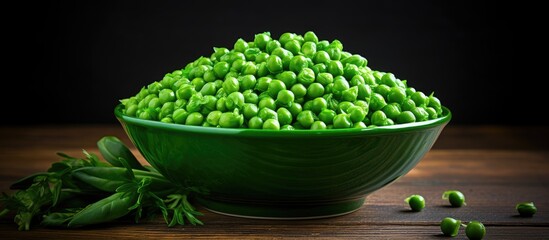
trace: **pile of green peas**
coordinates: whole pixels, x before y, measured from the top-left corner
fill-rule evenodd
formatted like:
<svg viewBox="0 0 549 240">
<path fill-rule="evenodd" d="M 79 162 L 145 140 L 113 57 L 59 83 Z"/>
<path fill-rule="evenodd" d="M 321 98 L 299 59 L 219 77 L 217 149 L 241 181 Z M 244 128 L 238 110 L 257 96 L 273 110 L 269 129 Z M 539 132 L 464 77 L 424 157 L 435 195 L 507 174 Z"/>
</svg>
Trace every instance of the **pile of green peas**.
<svg viewBox="0 0 549 240">
<path fill-rule="evenodd" d="M 440 101 L 432 94 L 428 96 L 408 86 L 406 80 L 397 79 L 394 74 L 372 70 L 367 65 L 367 58 L 344 51 L 342 43 L 338 40 L 319 40 L 314 32 L 310 31 L 302 35 L 291 33 L 285 33 L 275 40 L 269 32 L 256 34 L 254 40 L 250 42 L 238 38 L 231 50 L 226 48 L 215 48 L 210 57 L 202 56 L 182 69 L 166 74 L 162 80 L 151 83 L 134 96 L 121 101 L 124 107 L 123 114 L 133 117 L 170 123 L 210 127 L 284 130 L 303 129 L 319 130 L 323 129 L 362 128 L 424 121 L 441 117 L 443 113 Z"/>
</svg>

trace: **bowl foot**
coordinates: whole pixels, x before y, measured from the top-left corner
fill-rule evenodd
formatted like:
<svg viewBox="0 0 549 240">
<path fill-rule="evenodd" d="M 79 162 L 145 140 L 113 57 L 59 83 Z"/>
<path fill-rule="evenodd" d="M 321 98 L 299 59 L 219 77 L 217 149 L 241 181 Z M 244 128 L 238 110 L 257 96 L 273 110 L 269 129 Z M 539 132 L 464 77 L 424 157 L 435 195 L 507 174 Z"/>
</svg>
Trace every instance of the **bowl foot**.
<svg viewBox="0 0 549 240">
<path fill-rule="evenodd" d="M 285 204 L 275 205 L 267 204 L 245 203 L 224 202 L 203 198 L 197 198 L 198 203 L 210 211 L 219 214 L 237 217 L 260 219 L 296 220 L 307 219 L 313 219 L 333 217 L 347 214 L 356 211 L 364 204 L 365 198 L 361 198 L 352 200 L 325 203 L 303 204 Z"/>
</svg>

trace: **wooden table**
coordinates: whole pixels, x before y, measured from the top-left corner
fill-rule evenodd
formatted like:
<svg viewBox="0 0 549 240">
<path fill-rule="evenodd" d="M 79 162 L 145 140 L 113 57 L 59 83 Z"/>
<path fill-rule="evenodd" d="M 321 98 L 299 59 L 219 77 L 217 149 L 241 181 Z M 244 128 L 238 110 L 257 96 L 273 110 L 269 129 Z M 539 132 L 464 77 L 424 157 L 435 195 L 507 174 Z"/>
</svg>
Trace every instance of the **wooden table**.
<svg viewBox="0 0 549 240">
<path fill-rule="evenodd" d="M 55 239 L 68 238 L 72 239 L 127 238 L 226 238 L 231 239 L 254 238 L 338 238 L 383 239 L 443 239 L 438 225 L 443 217 L 450 216 L 464 221 L 481 220 L 488 230 L 485 239 L 549 239 L 549 127 L 520 128 L 505 126 L 464 127 L 451 125 L 446 128 L 433 148 L 413 170 L 395 183 L 370 195 L 362 209 L 347 215 L 333 218 L 314 220 L 284 221 L 244 219 L 219 215 L 202 209 L 205 215 L 201 218 L 207 225 L 167 228 L 161 218 L 138 224 L 123 222 L 90 228 L 74 230 L 62 230 L 37 227 L 27 232 L 19 232 L 11 218 L 0 219 L 0 239 Z M 81 156 L 81 148 L 97 153 L 95 142 L 104 135 L 114 135 L 130 143 L 119 126 L 88 126 L 0 127 L 0 191 L 8 191 L 9 184 L 19 178 L 38 171 L 45 170 L 53 162 L 59 159 L 54 153 L 60 151 L 73 155 Z M 441 194 L 448 189 L 458 189 L 466 195 L 467 206 L 460 208 L 451 208 L 446 201 L 441 199 Z M 426 198 L 427 206 L 421 213 L 410 212 L 403 200 L 411 194 L 420 194 Z M 524 201 L 534 201 L 539 211 L 533 218 L 523 218 L 516 215 L 515 204 Z M 455 239 L 466 239 L 463 228 Z"/>
</svg>

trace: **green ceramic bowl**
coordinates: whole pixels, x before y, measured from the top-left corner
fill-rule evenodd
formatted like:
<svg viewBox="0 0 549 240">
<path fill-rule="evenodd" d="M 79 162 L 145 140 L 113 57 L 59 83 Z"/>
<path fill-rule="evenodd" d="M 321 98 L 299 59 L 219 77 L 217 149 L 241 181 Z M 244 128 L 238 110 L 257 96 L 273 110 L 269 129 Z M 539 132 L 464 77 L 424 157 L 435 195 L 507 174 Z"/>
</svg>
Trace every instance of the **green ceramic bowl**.
<svg viewBox="0 0 549 240">
<path fill-rule="evenodd" d="M 197 187 L 208 192 L 197 197 L 200 204 L 211 211 L 229 215 L 262 218 L 301 219 L 335 216 L 349 213 L 356 210 L 362 206 L 367 195 L 393 182 L 411 170 L 430 149 L 445 126 L 451 119 L 451 112 L 445 108 L 442 118 L 422 122 L 363 129 L 302 130 L 286 131 L 213 128 L 179 125 L 139 119 L 122 115 L 120 104 L 115 109 L 115 114 L 133 143 L 149 163 L 173 182 L 189 187 Z"/>
</svg>

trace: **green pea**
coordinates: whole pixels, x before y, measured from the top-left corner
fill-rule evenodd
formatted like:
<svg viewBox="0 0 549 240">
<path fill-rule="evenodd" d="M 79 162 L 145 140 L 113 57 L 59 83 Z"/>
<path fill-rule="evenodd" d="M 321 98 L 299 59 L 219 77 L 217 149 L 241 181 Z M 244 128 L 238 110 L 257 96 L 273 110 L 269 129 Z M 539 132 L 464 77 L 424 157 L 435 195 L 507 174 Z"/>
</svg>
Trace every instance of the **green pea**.
<svg viewBox="0 0 549 240">
<path fill-rule="evenodd" d="M 303 98 L 307 93 L 307 89 L 303 84 L 299 83 L 298 84 L 294 84 L 291 88 L 291 90 L 294 94 L 296 99 L 297 98 Z"/>
<path fill-rule="evenodd" d="M 329 47 L 324 50 L 328 53 L 328 54 L 332 60 L 340 60 L 341 56 L 341 50 L 337 48 L 331 47 Z"/>
<path fill-rule="evenodd" d="M 416 212 L 420 212 L 425 206 L 425 199 L 420 195 L 412 195 L 405 199 L 405 200 L 409 205 L 412 211 Z"/>
<path fill-rule="evenodd" d="M 311 101 L 311 109 L 313 113 L 318 114 L 324 109 L 328 108 L 326 99 L 325 99 L 321 97 L 318 97 Z"/>
<path fill-rule="evenodd" d="M 334 110 L 328 109 L 324 109 L 319 113 L 318 117 L 320 120 L 327 124 L 332 124 L 334 119 L 336 115 L 336 113 Z"/>
<path fill-rule="evenodd" d="M 301 44 L 296 40 L 290 40 L 284 44 L 284 48 L 291 52 L 295 55 L 299 54 L 301 50 Z"/>
<path fill-rule="evenodd" d="M 226 97 L 220 97 L 216 103 L 216 109 L 222 112 L 223 112 L 227 111 L 226 102 Z"/>
<path fill-rule="evenodd" d="M 345 65 L 346 63 L 353 64 L 359 67 L 364 67 L 366 66 L 368 62 L 367 59 L 357 54 L 353 55 L 352 55 L 342 60 L 342 61 Z"/>
<path fill-rule="evenodd" d="M 416 109 L 416 105 L 415 103 L 412 99 L 408 98 L 402 102 L 401 107 L 402 111 L 412 111 L 415 107 Z"/>
<path fill-rule="evenodd" d="M 400 105 L 392 103 L 394 104 L 389 104 L 383 107 L 382 110 L 388 118 L 393 119 L 397 119 L 401 112 L 399 108 L 399 106 Z"/>
<path fill-rule="evenodd" d="M 297 76 L 294 72 L 290 71 L 285 71 L 277 75 L 277 79 L 281 80 L 287 86 L 293 86 L 297 81 Z"/>
<path fill-rule="evenodd" d="M 176 97 L 174 91 L 170 89 L 162 89 L 159 93 L 159 99 L 162 104 L 166 103 L 167 102 L 172 102 L 176 100 Z"/>
<path fill-rule="evenodd" d="M 343 76 L 347 78 L 347 79 L 351 79 L 355 76 L 361 76 L 358 74 L 360 74 L 359 70 L 357 66 L 353 64 L 348 64 L 344 66 L 343 71 Z"/>
<path fill-rule="evenodd" d="M 470 221 L 466 226 L 465 232 L 467 237 L 471 240 L 480 240 L 485 236 L 486 232 L 485 226 L 480 222 L 478 221 Z"/>
<path fill-rule="evenodd" d="M 365 84 L 365 81 L 363 76 L 357 74 L 357 75 L 352 76 L 350 79 L 351 79 L 350 84 L 350 86 L 357 86 L 363 84 Z"/>
<path fill-rule="evenodd" d="M 380 84 L 382 83 L 381 80 L 383 76 L 386 73 L 378 71 L 373 71 L 372 73 L 375 78 L 375 80 L 376 84 Z"/>
<path fill-rule="evenodd" d="M 334 79 L 334 83 L 332 91 L 336 97 L 341 97 L 341 96 L 343 92 L 344 91 L 350 88 L 348 81 L 342 76 L 336 76 Z"/>
<path fill-rule="evenodd" d="M 164 123 L 174 123 L 173 119 L 170 117 L 165 117 L 160 120 L 160 121 Z"/>
<path fill-rule="evenodd" d="M 315 75 L 313 70 L 309 68 L 303 68 L 299 73 L 297 77 L 297 81 L 305 86 L 308 86 L 315 81 Z"/>
<path fill-rule="evenodd" d="M 194 78 L 191 82 L 191 83 L 194 87 L 195 91 L 199 91 L 205 84 L 206 82 L 202 79 L 204 78 Z"/>
<path fill-rule="evenodd" d="M 287 42 L 294 39 L 295 37 L 296 39 L 296 34 L 287 32 L 285 33 L 284 33 L 280 36 L 279 41 L 282 45 L 285 45 L 286 43 Z"/>
<path fill-rule="evenodd" d="M 179 99 L 175 101 L 174 105 L 174 109 L 183 108 L 185 108 L 188 101 L 184 99 Z"/>
<path fill-rule="evenodd" d="M 235 51 L 243 53 L 249 46 L 248 47 L 248 43 L 241 38 L 240 38 L 235 42 L 234 47 L 234 49 Z"/>
<path fill-rule="evenodd" d="M 266 46 L 266 50 L 268 54 L 271 54 L 274 49 L 281 47 L 281 43 L 277 40 L 272 40 L 268 42 Z"/>
<path fill-rule="evenodd" d="M 262 129 L 276 130 L 280 130 L 280 123 L 275 119 L 267 119 L 263 124 Z"/>
<path fill-rule="evenodd" d="M 369 106 L 367 102 L 362 100 L 358 100 L 353 103 L 356 106 L 362 107 L 364 110 L 364 111 L 368 112 L 369 108 Z"/>
<path fill-rule="evenodd" d="M 321 50 L 325 49 L 329 46 L 329 42 L 326 40 L 322 40 L 320 41 L 319 39 L 317 46 L 318 49 Z"/>
<path fill-rule="evenodd" d="M 321 63 L 325 64 L 329 64 L 331 60 L 329 54 L 325 51 L 320 50 L 320 51 L 317 51 L 314 56 L 313 61 L 316 64 Z M 318 46 L 317 45 L 317 50 L 318 50 Z"/>
<path fill-rule="evenodd" d="M 317 77 L 316 81 L 324 86 L 328 86 L 327 85 L 334 82 L 334 79 L 332 74 L 330 73 L 319 73 Z"/>
<path fill-rule="evenodd" d="M 442 115 L 442 106 L 439 99 L 433 96 L 433 94 L 429 95 L 428 106 L 434 108 L 436 111 L 437 115 Z"/>
<path fill-rule="evenodd" d="M 301 111 L 297 116 L 297 120 L 301 125 L 302 126 L 307 129 L 310 129 L 311 125 L 315 122 L 313 112 L 309 110 L 303 110 L 305 111 Z"/>
<path fill-rule="evenodd" d="M 243 123 L 244 119 L 242 115 L 238 113 L 238 109 L 233 112 L 226 112 L 222 113 L 219 119 L 219 126 L 223 128 L 239 128 Z"/>
<path fill-rule="evenodd" d="M 305 42 L 301 47 L 301 52 L 302 50 L 303 55 L 309 58 L 313 58 L 315 56 L 316 50 L 316 44 L 313 42 Z"/>
<path fill-rule="evenodd" d="M 243 111 L 242 111 L 245 118 L 246 119 L 250 119 L 255 116 L 257 116 L 259 110 L 256 104 L 246 103 L 243 108 Z"/>
<path fill-rule="evenodd" d="M 216 59 L 217 60 L 218 60 L 224 55 L 228 54 L 229 52 L 230 51 L 226 48 L 220 48 L 214 47 L 214 55 Z"/>
<path fill-rule="evenodd" d="M 245 98 L 245 103 L 249 103 L 258 104 L 259 98 L 257 94 L 250 89 L 243 92 L 244 100 Z"/>
<path fill-rule="evenodd" d="M 426 108 L 421 107 L 417 107 L 411 110 L 411 111 L 414 115 L 416 117 L 416 121 L 424 121 L 429 119 L 429 113 L 424 109 Z"/>
<path fill-rule="evenodd" d="M 136 116 L 137 108 L 138 110 L 138 105 L 129 105 L 131 106 L 127 106 L 126 109 L 125 114 L 128 116 L 134 117 Z"/>
<path fill-rule="evenodd" d="M 429 115 L 429 119 L 434 119 L 438 117 L 437 111 L 433 108 L 432 107 L 429 107 L 425 108 L 426 111 Z"/>
<path fill-rule="evenodd" d="M 309 86 L 307 89 L 307 96 L 312 99 L 323 96 L 324 94 L 324 87 L 322 84 L 318 83 L 315 82 L 310 85 Z"/>
<path fill-rule="evenodd" d="M 390 87 L 395 87 L 396 85 L 396 77 L 391 73 L 385 73 L 381 78 L 381 84 L 384 84 Z"/>
<path fill-rule="evenodd" d="M 306 57 L 301 55 L 293 56 L 289 63 L 289 70 L 294 72 L 295 73 L 300 73 L 303 69 L 308 67 L 308 62 Z"/>
<path fill-rule="evenodd" d="M 441 221 L 440 226 L 443 235 L 453 237 L 457 236 L 459 230 L 461 226 L 461 221 L 459 220 L 453 219 L 455 218 L 446 217 Z"/>
<path fill-rule="evenodd" d="M 269 56 L 269 54 L 265 52 L 261 52 L 256 55 L 256 59 L 255 60 L 256 64 L 260 64 L 261 63 L 266 62 Z M 258 67 L 257 67 L 258 69 L 260 68 Z"/>
<path fill-rule="evenodd" d="M 343 102 L 340 102 L 338 106 L 339 110 L 346 113 L 348 109 L 349 108 L 353 106 L 354 106 L 354 104 L 350 102 L 346 101 L 341 101 Z"/>
<path fill-rule="evenodd" d="M 146 108 L 140 113 L 138 117 L 142 119 L 149 120 L 156 120 L 158 115 L 158 113 L 156 109 L 154 108 Z"/>
<path fill-rule="evenodd" d="M 245 64 L 245 60 L 240 59 L 236 59 L 231 65 L 230 71 L 232 72 L 239 73 L 241 72 Z"/>
<path fill-rule="evenodd" d="M 198 126 L 202 125 L 204 118 L 202 114 L 198 112 L 193 112 L 188 115 L 185 122 L 186 125 L 191 125 Z"/>
<path fill-rule="evenodd" d="M 277 112 L 276 112 L 272 109 L 264 107 L 265 108 L 260 108 L 259 112 L 258 112 L 257 116 L 263 120 L 270 119 L 277 119 L 278 117 Z"/>
<path fill-rule="evenodd" d="M 282 107 L 277 110 L 277 118 L 280 125 L 288 125 L 292 123 L 293 119 L 292 113 L 287 109 L 283 107 Z"/>
<path fill-rule="evenodd" d="M 384 84 L 379 84 L 374 88 L 374 92 L 379 94 L 386 98 L 391 89 L 392 88 Z"/>
<path fill-rule="evenodd" d="M 279 129 L 282 130 L 295 130 L 295 128 L 291 125 L 284 125 Z"/>
<path fill-rule="evenodd" d="M 303 110 L 310 110 L 312 109 L 312 105 L 313 101 L 311 100 L 306 101 L 303 105 Z"/>
<path fill-rule="evenodd" d="M 262 129 L 263 125 L 263 120 L 260 118 L 256 116 L 251 118 L 248 123 L 248 127 L 252 129 Z"/>
<path fill-rule="evenodd" d="M 240 82 L 239 84 L 241 89 L 243 90 L 254 89 L 257 82 L 257 81 L 254 75 L 245 75 L 240 77 Z"/>
<path fill-rule="evenodd" d="M 323 73 L 327 71 L 327 69 L 326 65 L 322 63 L 317 63 L 319 64 L 314 64 L 311 68 L 315 74 L 316 75 L 318 76 L 318 74 Z"/>
<path fill-rule="evenodd" d="M 205 96 L 206 95 L 212 95 L 216 94 L 217 90 L 214 82 L 209 82 L 205 84 L 200 91 L 201 94 Z M 167 90 L 166 88 L 165 90 Z"/>
<path fill-rule="evenodd" d="M 309 42 L 318 43 L 319 40 L 315 33 L 311 31 L 309 31 L 304 34 L 304 41 Z"/>
<path fill-rule="evenodd" d="M 415 102 L 416 106 L 426 106 L 428 103 L 429 102 L 429 98 L 423 93 L 418 91 L 419 92 L 416 92 L 411 95 L 411 99 Z"/>
<path fill-rule="evenodd" d="M 302 105 L 299 103 L 294 102 L 288 109 L 291 113 L 293 117 L 293 118 L 297 118 L 298 115 L 301 111 L 302 113 L 303 108 L 302 110 Z"/>
<path fill-rule="evenodd" d="M 257 76 L 260 77 L 264 77 L 270 74 L 270 73 L 267 67 L 267 63 L 265 62 L 261 62 L 257 67 Z"/>
<path fill-rule="evenodd" d="M 342 114 L 344 113 L 336 115 L 333 121 L 333 126 L 335 129 L 346 128 L 350 128 L 354 125 L 353 124 L 348 114 Z"/>
<path fill-rule="evenodd" d="M 288 106 L 292 104 L 295 98 L 295 97 L 292 91 L 283 89 L 285 90 L 283 90 L 279 91 L 277 97 L 276 101 L 277 105 L 282 106 Z"/>
<path fill-rule="evenodd" d="M 380 126 L 384 126 L 387 120 L 387 117 L 383 111 L 379 110 L 378 110 L 374 112 L 371 117 L 371 122 L 373 125 Z"/>
<path fill-rule="evenodd" d="M 267 90 L 268 94 L 273 98 L 276 98 L 279 92 L 286 89 L 286 85 L 282 81 L 275 79 L 270 82 Z"/>
<path fill-rule="evenodd" d="M 265 50 L 268 42 L 271 41 L 271 37 L 269 32 L 264 32 L 266 33 L 257 34 L 255 35 L 254 42 L 256 47 L 262 50 Z"/>
<path fill-rule="evenodd" d="M 311 125 L 310 129 L 313 130 L 322 130 L 327 129 L 327 128 L 326 124 L 322 121 L 316 121 Z"/>
<path fill-rule="evenodd" d="M 188 84 L 184 84 L 177 90 L 176 95 L 177 99 L 182 99 L 189 100 L 191 96 L 195 94 L 196 92 L 196 91 L 192 85 Z"/>
<path fill-rule="evenodd" d="M 176 105 L 172 102 L 167 102 L 163 104 L 161 109 L 159 113 L 159 119 L 161 119 L 167 117 L 167 116 L 172 114 L 174 110 L 174 105 Z"/>
<path fill-rule="evenodd" d="M 245 62 L 241 69 L 241 74 L 243 75 L 247 75 L 254 76 L 255 79 L 254 73 L 255 75 L 257 71 L 257 66 L 252 62 Z"/>
<path fill-rule="evenodd" d="M 371 97 L 372 93 L 372 89 L 371 89 L 370 85 L 364 84 L 358 84 L 357 86 L 358 90 L 357 99 L 364 100 L 365 100 Z"/>
<path fill-rule="evenodd" d="M 383 96 L 377 93 L 373 93 L 370 99 L 369 106 L 371 110 L 376 111 L 381 109 L 387 104 Z"/>
<path fill-rule="evenodd" d="M 372 73 L 370 72 L 368 72 L 361 75 L 361 77 L 362 75 L 364 79 L 366 84 L 371 85 L 369 86 L 374 86 L 378 84 L 376 81 L 376 79 Z"/>
<path fill-rule="evenodd" d="M 151 100 L 148 105 L 148 108 L 154 108 L 152 109 L 159 107 L 163 106 L 162 105 L 162 103 L 159 98 L 155 98 L 151 99 Z"/>
<path fill-rule="evenodd" d="M 227 77 L 224 81 L 222 85 L 223 88 L 226 93 L 229 94 L 234 92 L 238 92 L 240 88 L 240 84 L 237 78 L 233 77 Z"/>
<path fill-rule="evenodd" d="M 407 87 L 406 90 L 406 94 L 409 96 L 416 92 L 416 89 L 412 87 Z"/>
<path fill-rule="evenodd" d="M 266 66 L 269 71 L 270 72 L 274 74 L 278 73 L 283 71 L 283 65 L 282 60 L 279 56 L 273 55 L 271 55 L 267 60 L 266 64 L 267 64 Z"/>
<path fill-rule="evenodd" d="M 367 113 L 362 107 L 358 106 L 351 106 L 345 111 L 349 114 L 350 118 L 353 123 L 362 122 L 366 116 Z"/>
<path fill-rule="evenodd" d="M 354 86 L 350 88 L 342 91 L 341 98 L 342 101 L 348 101 L 353 102 L 357 100 L 358 94 L 358 87 L 356 86 Z"/>
<path fill-rule="evenodd" d="M 232 111 L 237 108 L 239 108 L 243 107 L 245 102 L 243 94 L 239 92 L 234 92 L 230 94 L 226 97 L 225 104 L 227 110 Z"/>
<path fill-rule="evenodd" d="M 330 60 L 327 66 L 327 71 L 333 75 L 334 76 L 340 76 L 344 73 L 343 68 L 343 66 L 341 62 L 337 60 Z"/>
<path fill-rule="evenodd" d="M 216 80 L 216 78 L 215 74 L 213 70 L 209 70 L 205 72 L 203 78 L 205 82 L 212 82 Z"/>
<path fill-rule="evenodd" d="M 396 120 L 396 122 L 401 124 L 405 123 L 409 123 L 414 122 L 416 121 L 415 116 L 411 111 L 402 111 L 398 116 Z"/>
<path fill-rule="evenodd" d="M 223 112 L 215 110 L 217 111 L 211 111 L 208 115 L 206 119 L 206 122 L 210 124 L 211 126 L 215 126 L 219 125 L 219 120 Z"/>
<path fill-rule="evenodd" d="M 531 217 L 537 212 L 537 208 L 535 206 L 533 202 L 524 202 L 516 205 L 516 210 L 519 212 L 520 216 L 527 217 Z"/>
<path fill-rule="evenodd" d="M 398 87 L 391 87 L 389 93 L 388 91 L 387 98 L 388 102 L 392 103 L 396 103 L 401 104 L 406 98 L 406 92 L 404 88 Z"/>
<path fill-rule="evenodd" d="M 269 108 L 273 110 L 276 110 L 276 103 L 274 99 L 270 97 L 266 96 L 268 97 L 264 97 L 259 100 L 259 104 L 258 105 L 259 109 L 264 108 Z"/>
<path fill-rule="evenodd" d="M 357 122 L 353 124 L 353 128 L 359 128 L 357 129 L 367 128 L 367 125 L 363 122 Z"/>
<path fill-rule="evenodd" d="M 460 191 L 454 190 L 448 190 L 450 191 L 445 191 L 442 196 L 442 199 L 449 200 L 451 206 L 456 207 L 460 207 L 464 205 L 466 205 L 465 200 L 465 196 Z"/>
<path fill-rule="evenodd" d="M 269 85 L 272 80 L 271 78 L 267 77 L 262 77 L 258 79 L 257 83 L 255 88 L 261 92 L 264 92 L 268 90 Z"/>
</svg>

